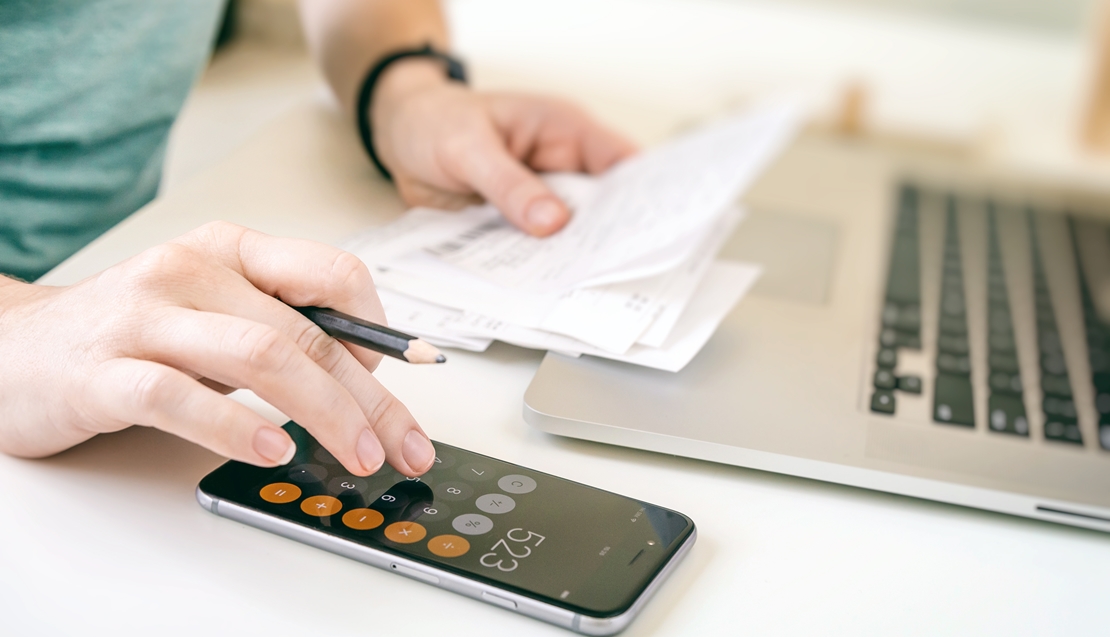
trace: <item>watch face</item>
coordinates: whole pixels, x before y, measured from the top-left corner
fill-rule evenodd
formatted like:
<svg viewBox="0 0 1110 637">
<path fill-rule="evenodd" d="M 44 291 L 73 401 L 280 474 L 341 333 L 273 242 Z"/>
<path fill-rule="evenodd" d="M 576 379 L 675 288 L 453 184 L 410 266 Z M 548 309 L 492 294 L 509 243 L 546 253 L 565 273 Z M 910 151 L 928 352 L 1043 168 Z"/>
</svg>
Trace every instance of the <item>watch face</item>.
<svg viewBox="0 0 1110 637">
<path fill-rule="evenodd" d="M 297 454 L 287 466 L 266 469 L 235 462 L 225 464 L 203 480 L 200 487 L 207 494 L 351 541 L 405 557 L 577 612 L 598 617 L 618 615 L 628 609 L 694 529 L 692 522 L 679 513 L 439 443 L 434 467 L 420 478 L 406 478 L 387 465 L 370 477 L 352 476 L 300 426 L 289 422 L 285 427 L 297 444 Z"/>
</svg>

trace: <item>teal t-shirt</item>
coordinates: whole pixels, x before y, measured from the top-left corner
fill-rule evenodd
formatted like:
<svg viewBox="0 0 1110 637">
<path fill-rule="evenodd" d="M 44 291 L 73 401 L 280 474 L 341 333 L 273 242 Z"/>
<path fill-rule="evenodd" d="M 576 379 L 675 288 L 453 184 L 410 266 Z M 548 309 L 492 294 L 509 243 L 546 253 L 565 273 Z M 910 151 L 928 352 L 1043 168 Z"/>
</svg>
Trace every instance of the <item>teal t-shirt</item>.
<svg viewBox="0 0 1110 637">
<path fill-rule="evenodd" d="M 224 0 L 0 0 L 0 272 L 32 281 L 152 199 L 157 193 L 168 131 L 208 57 Z"/>
</svg>

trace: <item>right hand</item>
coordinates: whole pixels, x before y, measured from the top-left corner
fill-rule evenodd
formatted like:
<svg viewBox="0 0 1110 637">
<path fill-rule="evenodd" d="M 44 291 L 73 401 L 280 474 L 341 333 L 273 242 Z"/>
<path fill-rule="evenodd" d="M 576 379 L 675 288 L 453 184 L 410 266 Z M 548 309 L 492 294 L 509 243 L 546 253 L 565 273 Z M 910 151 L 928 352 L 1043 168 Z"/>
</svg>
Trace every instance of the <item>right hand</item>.
<svg viewBox="0 0 1110 637">
<path fill-rule="evenodd" d="M 0 279 L 0 451 L 37 458 L 60 451 L 101 433 L 121 430 L 135 424 L 155 427 L 196 443 L 229 458 L 265 467 L 288 463 L 296 447 L 284 430 L 222 394 L 247 387 L 302 425 L 355 476 L 374 474 L 386 460 L 405 476 L 419 476 L 432 466 L 435 449 L 407 409 L 372 376 L 381 355 L 334 340 L 289 306 L 325 306 L 383 324 L 384 314 L 368 269 L 353 255 L 316 242 L 277 238 L 226 223 L 213 223 L 141 254 L 71 287 L 47 287 Z"/>
</svg>

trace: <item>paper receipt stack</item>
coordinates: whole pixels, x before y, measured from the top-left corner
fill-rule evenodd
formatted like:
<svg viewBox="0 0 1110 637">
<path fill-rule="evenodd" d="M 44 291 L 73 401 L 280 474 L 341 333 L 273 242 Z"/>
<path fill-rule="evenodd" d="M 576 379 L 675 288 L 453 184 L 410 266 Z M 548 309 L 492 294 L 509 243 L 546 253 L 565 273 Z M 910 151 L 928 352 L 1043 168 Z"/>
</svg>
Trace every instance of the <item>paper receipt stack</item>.
<svg viewBox="0 0 1110 637">
<path fill-rule="evenodd" d="M 687 134 L 624 161 L 600 176 L 549 174 L 543 178 L 574 212 L 566 228 L 548 238 L 534 238 L 513 227 L 489 204 L 452 212 L 414 208 L 391 224 L 361 233 L 343 245 L 371 268 L 391 326 L 442 346 L 482 351 L 494 340 L 576 356 L 586 354 L 677 372 L 697 354 L 724 317 L 759 277 L 760 266 L 714 259 L 720 247 L 744 215 L 734 202 L 794 135 L 798 120 L 797 108 L 783 104 L 763 106 Z"/>
</svg>

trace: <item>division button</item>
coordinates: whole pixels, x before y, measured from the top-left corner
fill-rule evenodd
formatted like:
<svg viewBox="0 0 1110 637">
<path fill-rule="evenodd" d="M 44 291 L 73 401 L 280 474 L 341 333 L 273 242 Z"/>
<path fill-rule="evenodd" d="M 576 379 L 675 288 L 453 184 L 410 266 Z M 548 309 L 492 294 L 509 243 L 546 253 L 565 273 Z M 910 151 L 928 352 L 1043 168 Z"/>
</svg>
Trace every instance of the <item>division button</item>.
<svg viewBox="0 0 1110 637">
<path fill-rule="evenodd" d="M 300 498 L 302 492 L 300 488 L 290 483 L 280 482 L 267 485 L 261 489 L 259 494 L 262 499 L 268 502 L 276 504 L 283 504 L 292 502 Z"/>
<path fill-rule="evenodd" d="M 385 528 L 384 534 L 387 539 L 396 543 L 405 544 L 414 543 L 423 539 L 426 535 L 426 529 L 420 523 L 405 521 L 401 521 L 392 523 Z"/>
<path fill-rule="evenodd" d="M 480 510 L 492 514 L 501 514 L 511 512 L 515 507 L 515 502 L 511 497 L 501 494 L 486 494 L 476 499 L 476 507 Z"/>
<path fill-rule="evenodd" d="M 318 517 L 326 517 L 337 513 L 342 509 L 342 505 L 338 499 L 330 496 L 319 495 L 310 497 L 304 500 L 301 504 L 301 508 L 306 514 Z"/>
<path fill-rule="evenodd" d="M 431 539 L 428 543 L 428 548 L 431 553 L 440 557 L 449 558 L 458 557 L 468 552 L 470 548 L 470 544 L 466 539 L 456 535 L 440 535 Z"/>
<path fill-rule="evenodd" d="M 368 530 L 376 528 L 382 524 L 384 520 L 383 514 L 375 510 L 364 508 L 357 508 L 349 511 L 343 515 L 342 522 L 348 527 L 357 530 Z"/>
<path fill-rule="evenodd" d="M 514 494 L 524 494 L 529 493 L 535 490 L 537 485 L 534 479 L 523 475 L 514 474 L 502 477 L 498 482 L 498 486 L 503 492 Z"/>
<path fill-rule="evenodd" d="M 455 518 L 452 522 L 452 527 L 457 531 L 465 535 L 480 535 L 489 532 L 493 527 L 493 523 L 491 519 L 481 514 L 463 514 Z"/>
</svg>

